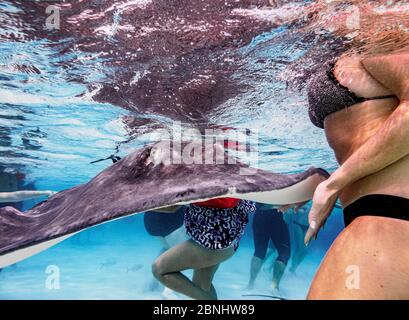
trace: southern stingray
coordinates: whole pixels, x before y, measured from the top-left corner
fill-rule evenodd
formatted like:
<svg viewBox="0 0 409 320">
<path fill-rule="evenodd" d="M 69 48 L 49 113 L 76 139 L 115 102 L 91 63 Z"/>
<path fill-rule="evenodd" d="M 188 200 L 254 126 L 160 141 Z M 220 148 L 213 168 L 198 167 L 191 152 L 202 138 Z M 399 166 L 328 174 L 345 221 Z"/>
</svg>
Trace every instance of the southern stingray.
<svg viewBox="0 0 409 320">
<path fill-rule="evenodd" d="M 223 197 L 233 197 L 252 200 L 270 204 L 281 205 L 305 201 L 311 199 L 316 186 L 328 177 L 328 173 L 321 169 L 311 168 L 303 173 L 286 175 L 256 169 L 233 159 L 216 143 L 210 148 L 201 145 L 199 158 L 195 155 L 193 163 L 187 164 L 179 149 L 171 144 L 158 143 L 138 150 L 112 165 L 85 184 L 60 192 L 25 213 L 11 207 L 0 208 L 0 267 L 8 266 L 44 250 L 85 229 L 137 213 L 172 205 L 189 203 Z M 213 162 L 209 162 L 209 154 Z"/>
</svg>

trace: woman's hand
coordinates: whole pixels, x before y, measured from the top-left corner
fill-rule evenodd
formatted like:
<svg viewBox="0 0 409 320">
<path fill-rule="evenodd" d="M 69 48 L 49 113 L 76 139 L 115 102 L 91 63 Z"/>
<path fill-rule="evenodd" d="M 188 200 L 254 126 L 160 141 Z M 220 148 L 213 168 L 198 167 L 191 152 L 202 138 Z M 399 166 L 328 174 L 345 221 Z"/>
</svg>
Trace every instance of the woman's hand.
<svg viewBox="0 0 409 320">
<path fill-rule="evenodd" d="M 324 224 L 331 213 L 336 203 L 340 191 L 336 189 L 330 187 L 331 182 L 332 183 L 331 178 L 319 184 L 315 191 L 313 196 L 312 205 L 309 215 L 309 228 L 306 234 L 304 242 L 307 246 L 313 236 L 316 240 L 319 231 Z"/>
</svg>

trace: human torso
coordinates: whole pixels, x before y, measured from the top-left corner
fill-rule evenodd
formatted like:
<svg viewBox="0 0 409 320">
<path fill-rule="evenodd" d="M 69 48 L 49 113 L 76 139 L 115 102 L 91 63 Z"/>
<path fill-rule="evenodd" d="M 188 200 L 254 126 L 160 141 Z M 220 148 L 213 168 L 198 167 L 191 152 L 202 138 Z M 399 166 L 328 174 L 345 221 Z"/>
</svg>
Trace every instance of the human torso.
<svg viewBox="0 0 409 320">
<path fill-rule="evenodd" d="M 399 104 L 399 100 L 396 97 L 392 98 L 369 100 L 332 113 L 325 118 L 324 125 L 327 139 L 339 163 L 343 164 L 352 154 L 381 128 Z M 409 184 L 409 155 L 378 172 L 362 179 L 345 188 L 340 197 L 342 203 L 345 207 L 362 197 L 371 194 L 381 194 L 392 195 L 409 198 L 409 188 L 405 187 Z M 358 96 L 367 98 L 385 96 L 390 96 L 392 93 L 368 73 L 363 66 L 360 58 L 341 58 L 337 63 L 334 69 L 334 75 L 341 85 L 349 89 Z"/>
<path fill-rule="evenodd" d="M 256 210 L 254 202 L 242 200 L 233 208 L 214 208 L 192 205 L 186 207 L 184 222 L 187 232 L 190 238 L 202 246 L 209 249 L 216 250 L 225 249 L 232 246 L 236 248 L 241 237 L 248 222 L 248 215 Z"/>
</svg>

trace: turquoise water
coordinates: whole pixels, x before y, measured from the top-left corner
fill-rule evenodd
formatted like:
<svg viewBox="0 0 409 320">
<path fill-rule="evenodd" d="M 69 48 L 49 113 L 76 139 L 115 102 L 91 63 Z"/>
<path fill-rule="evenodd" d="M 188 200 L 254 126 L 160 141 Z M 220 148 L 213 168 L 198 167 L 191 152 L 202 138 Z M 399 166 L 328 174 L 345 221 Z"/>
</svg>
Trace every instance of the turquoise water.
<svg viewBox="0 0 409 320">
<path fill-rule="evenodd" d="M 20 181 L 19 189 L 31 184 L 31 188 L 59 191 L 86 182 L 110 164 L 104 161 L 93 165 L 89 162 L 111 155 L 118 148 L 118 154 L 124 156 L 148 141 L 156 140 L 161 133 L 145 124 L 148 133 L 138 134 L 131 142 L 125 143 L 130 137 L 122 117 L 130 115 L 160 120 L 162 124 L 171 123 L 171 118 L 156 114 L 134 114 L 114 104 L 98 102 L 95 97 L 115 70 L 106 66 L 99 54 L 85 53 L 75 49 L 62 53 L 70 39 L 57 40 L 41 39 L 14 40 L 3 36 L 0 40 L 0 168 L 11 175 L 24 174 L 24 181 Z M 152 280 L 151 265 L 160 251 L 160 242 L 144 230 L 142 214 L 126 218 L 90 229 L 42 253 L 3 270 L 0 274 L 0 299 L 185 299 L 179 295 L 159 289 L 153 291 L 149 289 Z M 305 52 L 301 39 L 285 38 L 286 29 L 274 29 L 256 37 L 240 50 L 244 64 L 233 75 L 249 86 L 246 91 L 226 101 L 209 116 L 215 124 L 258 130 L 260 150 L 259 166 L 264 169 L 283 173 L 300 172 L 313 165 L 330 171 L 336 168 L 336 163 L 321 131 L 313 127 L 308 118 L 305 95 L 289 93 L 281 81 L 274 81 L 285 67 L 284 61 L 290 62 Z M 259 275 L 255 289 L 251 292 L 245 290 L 248 279 L 253 247 L 250 221 L 237 254 L 221 266 L 216 275 L 214 283 L 221 299 L 243 299 L 243 294 L 270 294 L 270 274 L 264 270 Z M 281 296 L 290 299 L 303 299 L 315 272 L 326 251 L 342 228 L 342 213 L 336 209 L 319 238 L 308 247 L 308 254 L 295 274 L 286 271 L 281 286 Z M 1 36 L 6 28 L 15 34 L 24 33 L 24 29 L 12 23 L 8 14 L 19 12 L 19 5 L 6 1 L 0 5 Z M 49 285 L 50 275 L 57 275 L 59 280 L 57 288 Z M 66 68 L 66 62 L 75 60 L 75 68 Z M 261 66 L 256 62 L 264 59 L 270 67 Z M 34 205 L 32 201 L 24 204 L 25 210 Z M 274 258 L 274 251 L 265 266 Z"/>
<path fill-rule="evenodd" d="M 148 235 L 144 228 L 142 214 L 93 228 L 82 233 L 38 255 L 3 270 L 0 275 L 0 299 L 187 299 L 173 293 L 163 292 L 163 288 L 153 291 L 149 289 L 153 278 L 151 274 L 151 264 L 155 259 L 161 248 L 158 240 Z M 252 291 L 245 290 L 249 278 L 250 262 L 254 251 L 251 229 L 249 225 L 236 254 L 229 260 L 222 264 L 215 276 L 214 283 L 220 299 L 247 299 L 243 294 L 272 294 L 270 287 L 271 275 L 265 270 L 276 256 L 275 252 L 267 259 Z M 336 211 L 328 221 L 325 231 L 320 233 L 320 238 L 308 247 L 307 255 L 294 274 L 287 270 L 282 279 L 280 292 L 281 296 L 290 299 L 304 299 L 315 272 L 325 252 L 341 228 L 341 213 Z M 48 287 L 47 282 L 51 274 L 46 272 L 55 267 L 59 269 L 57 274 L 53 270 L 52 274 L 59 277 L 58 288 Z"/>
</svg>

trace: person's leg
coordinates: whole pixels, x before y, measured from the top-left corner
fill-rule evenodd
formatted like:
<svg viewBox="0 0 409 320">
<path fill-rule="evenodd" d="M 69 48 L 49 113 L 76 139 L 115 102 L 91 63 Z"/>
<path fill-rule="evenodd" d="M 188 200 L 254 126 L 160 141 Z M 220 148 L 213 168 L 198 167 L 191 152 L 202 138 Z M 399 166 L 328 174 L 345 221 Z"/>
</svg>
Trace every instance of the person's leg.
<svg viewBox="0 0 409 320">
<path fill-rule="evenodd" d="M 157 238 L 160 243 L 161 247 L 160 255 L 162 254 L 169 249 L 170 249 L 171 245 L 170 246 L 168 239 L 166 237 L 162 237 L 158 236 L 154 238 Z"/>
<path fill-rule="evenodd" d="M 277 260 L 274 262 L 273 273 L 273 278 L 271 288 L 274 290 L 272 291 L 279 290 L 279 288 L 281 280 L 286 268 L 286 264 L 280 261 L 281 260 Z"/>
<path fill-rule="evenodd" d="M 290 238 L 288 227 L 283 218 L 281 213 L 275 214 L 274 226 L 271 231 L 271 239 L 275 246 L 278 252 L 278 256 L 274 263 L 273 275 L 272 286 L 273 290 L 278 290 L 283 275 L 287 265 L 289 259 L 291 255 L 291 251 Z"/>
<path fill-rule="evenodd" d="M 251 290 L 254 288 L 254 284 L 257 277 L 260 271 L 264 261 L 263 259 L 256 257 L 258 256 L 253 256 L 251 262 L 250 273 L 250 277 L 249 282 L 247 286 L 246 290 Z"/>
<path fill-rule="evenodd" d="M 194 270 L 193 279 L 192 278 L 193 283 L 200 287 L 203 290 L 210 293 L 214 300 L 217 300 L 217 294 L 215 289 L 212 283 L 213 281 L 214 276 L 219 266 L 219 264 L 217 265 L 206 268 L 198 269 Z"/>
<path fill-rule="evenodd" d="M 270 226 L 266 224 L 265 214 L 258 213 L 254 216 L 253 225 L 253 235 L 254 245 L 255 249 L 253 257 L 251 261 L 250 273 L 250 277 L 249 282 L 246 289 L 249 290 L 253 289 L 255 281 L 260 271 L 266 255 L 268 247 L 269 240 L 269 236 L 268 229 Z"/>
<path fill-rule="evenodd" d="M 365 216 L 357 218 L 339 235 L 327 253 L 313 281 L 307 299 L 409 299 L 409 222 L 390 218 Z"/>
<path fill-rule="evenodd" d="M 293 231 L 294 239 L 292 247 L 293 251 L 293 252 L 290 270 L 291 273 L 295 274 L 299 266 L 304 259 L 307 254 L 307 248 L 304 243 L 304 238 L 305 234 L 304 231 L 299 225 L 293 224 Z"/>
<path fill-rule="evenodd" d="M 266 256 L 264 260 L 265 264 L 267 262 L 270 257 L 276 254 L 277 254 L 277 249 L 272 241 L 270 241 L 271 236 L 268 233 L 268 247 Z M 270 276 L 272 274 L 276 257 L 275 258 L 271 260 L 271 262 L 267 264 L 264 269 L 266 275 Z"/>
<path fill-rule="evenodd" d="M 190 297 L 194 299 L 212 299 L 215 297 L 210 293 L 205 291 L 186 277 L 180 272 L 189 269 L 201 269 L 215 266 L 231 257 L 234 253 L 234 248 L 229 248 L 222 250 L 212 250 L 202 247 L 191 240 L 189 240 L 170 249 L 160 256 L 155 262 L 152 267 L 152 271 L 154 275 L 162 284 L 171 289 Z"/>
<path fill-rule="evenodd" d="M 161 244 L 161 248 L 159 252 L 158 257 L 160 256 L 167 251 L 170 247 L 167 240 L 163 237 L 156 237 L 159 241 Z M 153 278 L 149 285 L 149 291 L 155 291 L 159 290 L 161 286 L 159 281 L 155 278 Z"/>
<path fill-rule="evenodd" d="M 170 248 L 175 246 L 187 240 L 186 231 L 185 227 L 183 226 L 179 228 L 178 228 L 168 235 L 164 237 L 157 237 L 161 243 L 162 247 L 162 248 L 158 256 L 162 255 L 165 252 Z M 160 283 L 157 279 L 153 279 L 149 287 L 149 291 L 154 291 L 158 290 L 161 286 L 160 287 Z"/>
</svg>

